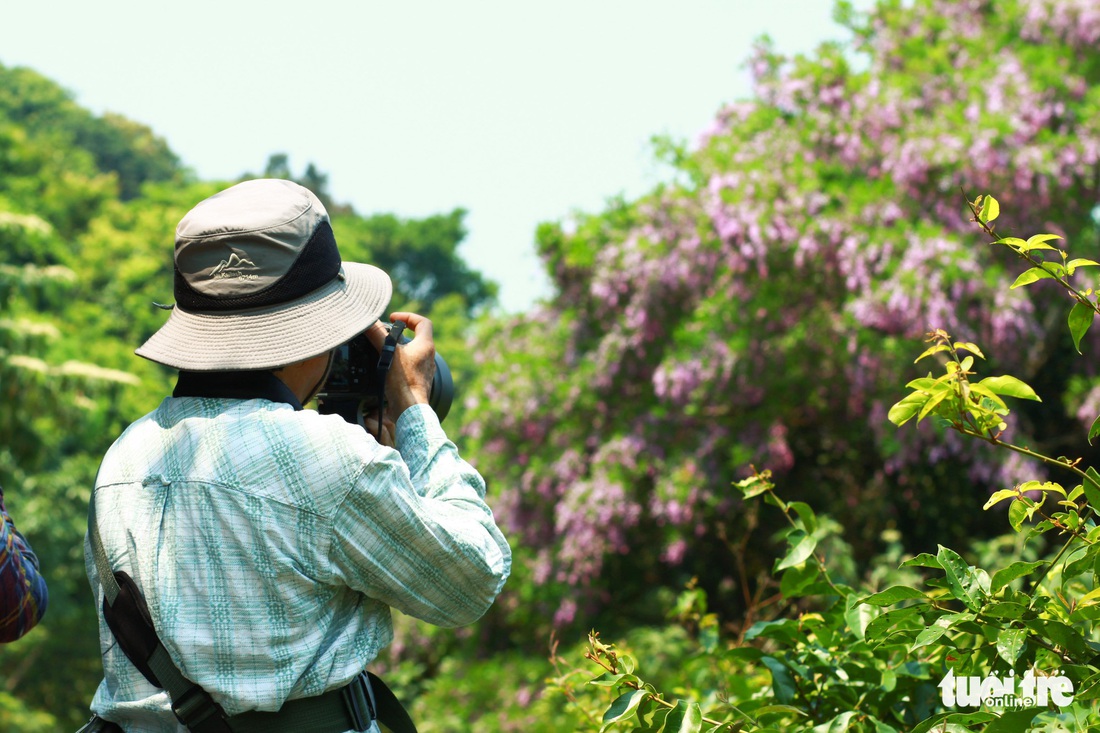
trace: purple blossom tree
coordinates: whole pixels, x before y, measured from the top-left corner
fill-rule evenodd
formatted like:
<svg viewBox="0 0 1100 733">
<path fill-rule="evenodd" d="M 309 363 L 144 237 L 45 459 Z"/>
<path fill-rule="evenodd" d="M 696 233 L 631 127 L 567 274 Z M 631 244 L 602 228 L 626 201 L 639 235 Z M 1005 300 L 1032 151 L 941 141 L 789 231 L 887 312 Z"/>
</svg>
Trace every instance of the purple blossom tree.
<svg viewBox="0 0 1100 733">
<path fill-rule="evenodd" d="M 729 545 L 744 529 L 745 510 L 729 488 L 754 465 L 773 469 L 788 496 L 810 498 L 845 523 L 857 546 L 870 551 L 882 529 L 899 528 L 912 546 L 977 530 L 976 495 L 1011 484 L 1021 469 L 996 452 L 943 435 L 931 424 L 899 434 L 885 417 L 907 379 L 922 373 L 912 363 L 914 344 L 935 327 L 981 345 L 996 367 L 1026 379 L 1050 400 L 1017 421 L 1015 441 L 1067 439 L 1068 414 L 1092 422 L 1099 398 L 1088 370 L 1096 358 L 1068 360 L 1069 340 L 1043 340 L 1044 323 L 1066 317 L 1065 295 L 1042 285 L 1006 292 L 1001 283 L 1019 265 L 988 248 L 970 220 L 963 193 L 993 192 L 1013 215 L 998 231 L 1047 231 L 1056 220 L 1074 253 L 1097 249 L 1095 211 L 1100 173 L 1100 0 L 918 0 L 908 4 L 893 0 L 863 17 L 841 2 L 837 11 L 853 34 L 851 45 L 825 44 L 812 56 L 787 58 L 762 41 L 748 61 L 755 83 L 754 97 L 725 106 L 694 145 L 671 154 L 680 176 L 642 198 L 539 229 L 539 249 L 557 288 L 552 300 L 498 328 L 482 358 L 466 435 L 479 466 L 499 493 L 499 514 L 517 549 L 517 573 L 501 604 L 517 621 L 567 623 L 594 605 L 650 598 L 650 590 L 698 576 L 718 602 L 736 603 L 742 581 Z"/>
</svg>

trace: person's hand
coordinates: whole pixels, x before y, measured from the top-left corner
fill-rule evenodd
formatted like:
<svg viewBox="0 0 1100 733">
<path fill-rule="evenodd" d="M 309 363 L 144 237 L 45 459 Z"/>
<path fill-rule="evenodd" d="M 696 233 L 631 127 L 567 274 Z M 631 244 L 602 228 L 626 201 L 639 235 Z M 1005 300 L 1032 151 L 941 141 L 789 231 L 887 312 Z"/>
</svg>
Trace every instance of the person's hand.
<svg viewBox="0 0 1100 733">
<path fill-rule="evenodd" d="M 396 448 L 395 435 L 395 424 L 388 416 L 388 410 L 386 410 L 383 417 L 382 430 L 380 434 L 377 427 L 377 416 L 368 416 L 364 415 L 362 419 L 365 429 L 383 445 L 392 448 Z"/>
<path fill-rule="evenodd" d="M 406 323 L 407 329 L 413 331 L 410 343 L 397 345 L 386 385 L 386 399 L 392 415 L 397 417 L 414 404 L 428 404 L 431 387 L 435 372 L 435 350 L 431 320 L 411 312 L 393 312 L 390 316 L 391 321 L 401 320 Z M 381 352 L 386 336 L 385 328 L 376 322 L 366 333 L 375 349 Z"/>
</svg>

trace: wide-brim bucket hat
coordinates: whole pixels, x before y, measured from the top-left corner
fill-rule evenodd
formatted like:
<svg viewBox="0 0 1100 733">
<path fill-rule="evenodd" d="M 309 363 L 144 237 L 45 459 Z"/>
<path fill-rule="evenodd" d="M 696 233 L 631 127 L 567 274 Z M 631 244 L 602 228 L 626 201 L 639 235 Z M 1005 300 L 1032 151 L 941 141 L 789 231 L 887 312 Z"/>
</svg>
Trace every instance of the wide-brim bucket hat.
<svg viewBox="0 0 1100 733">
<path fill-rule="evenodd" d="M 373 265 L 342 262 L 325 207 L 311 191 L 290 181 L 273 179 L 245 181 L 202 201 L 185 216 L 176 229 L 174 303 L 167 322 L 135 352 L 140 356 L 184 371 L 241 371 L 279 368 L 327 352 L 365 330 L 383 314 L 393 294 L 389 275 Z"/>
</svg>

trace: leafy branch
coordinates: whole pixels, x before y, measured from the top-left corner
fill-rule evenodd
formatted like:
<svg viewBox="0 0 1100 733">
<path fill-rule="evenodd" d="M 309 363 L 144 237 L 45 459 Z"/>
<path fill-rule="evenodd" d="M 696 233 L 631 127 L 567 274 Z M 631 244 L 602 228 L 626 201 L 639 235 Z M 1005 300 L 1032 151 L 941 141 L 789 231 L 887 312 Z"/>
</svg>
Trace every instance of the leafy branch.
<svg viewBox="0 0 1100 733">
<path fill-rule="evenodd" d="M 598 632 L 591 631 L 588 640 L 588 649 L 583 656 L 605 670 L 603 674 L 587 683 L 592 685 L 612 688 L 623 692 L 610 705 L 604 715 L 602 731 L 617 723 L 636 719 L 640 724 L 647 713 L 646 706 L 656 706 L 656 711 L 647 726 L 635 729 L 654 732 L 683 733 L 702 730 L 708 724 L 707 733 L 734 732 L 741 729 L 743 722 L 721 721 L 704 716 L 697 702 L 680 699 L 674 702 L 664 699 L 653 687 L 635 675 L 635 663 L 632 657 L 617 651 L 614 646 L 600 641 Z M 758 722 L 726 700 L 727 705 L 744 719 L 759 727 Z"/>
<path fill-rule="evenodd" d="M 1063 238 L 1055 234 L 1036 234 L 1026 240 L 1016 237 L 1000 237 L 995 233 L 993 221 L 1000 215 L 1000 207 L 997 199 L 987 195 L 979 195 L 973 202 L 966 200 L 973 219 L 985 233 L 995 239 L 989 244 L 1005 246 L 1031 266 L 1020 274 L 1010 288 L 1022 287 L 1043 279 L 1052 279 L 1065 289 L 1076 301 L 1068 316 L 1068 322 L 1075 346 L 1080 354 L 1080 341 L 1091 325 L 1095 316 L 1100 310 L 1094 289 L 1079 290 L 1069 282 L 1069 278 L 1080 267 L 1100 266 L 1098 262 L 1085 258 L 1069 259 L 1069 253 L 1048 243 Z M 1055 251 L 1061 259 L 1060 263 L 1047 261 L 1037 252 Z"/>
</svg>

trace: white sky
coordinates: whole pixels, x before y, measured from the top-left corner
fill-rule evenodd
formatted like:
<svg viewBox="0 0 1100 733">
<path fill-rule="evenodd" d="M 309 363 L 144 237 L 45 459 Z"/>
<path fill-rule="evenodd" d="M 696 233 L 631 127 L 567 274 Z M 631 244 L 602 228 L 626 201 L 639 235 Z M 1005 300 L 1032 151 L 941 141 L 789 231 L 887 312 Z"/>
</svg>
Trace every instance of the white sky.
<svg viewBox="0 0 1100 733">
<path fill-rule="evenodd" d="M 748 76 L 743 66 L 753 39 L 767 32 L 782 52 L 810 51 L 822 40 L 846 37 L 831 20 L 832 0 L 561 0 L 391 1 L 315 0 L 311 2 L 211 0 L 171 3 L 129 0 L 99 2 L 7 0 L 0 5 L 0 64 L 32 67 L 74 93 L 77 101 L 95 112 L 114 111 L 152 127 L 202 179 L 230 179 L 248 171 L 261 172 L 270 154 L 285 151 L 296 174 L 310 162 L 329 175 L 329 191 L 364 214 L 389 211 L 410 217 L 467 207 L 470 233 L 461 251 L 468 261 L 501 285 L 501 305 L 508 311 L 521 310 L 551 291 L 533 249 L 536 223 L 565 218 L 572 210 L 598 211 L 609 196 L 637 196 L 662 179 L 648 140 L 656 133 L 693 141 L 723 103 L 749 96 Z"/>
</svg>

